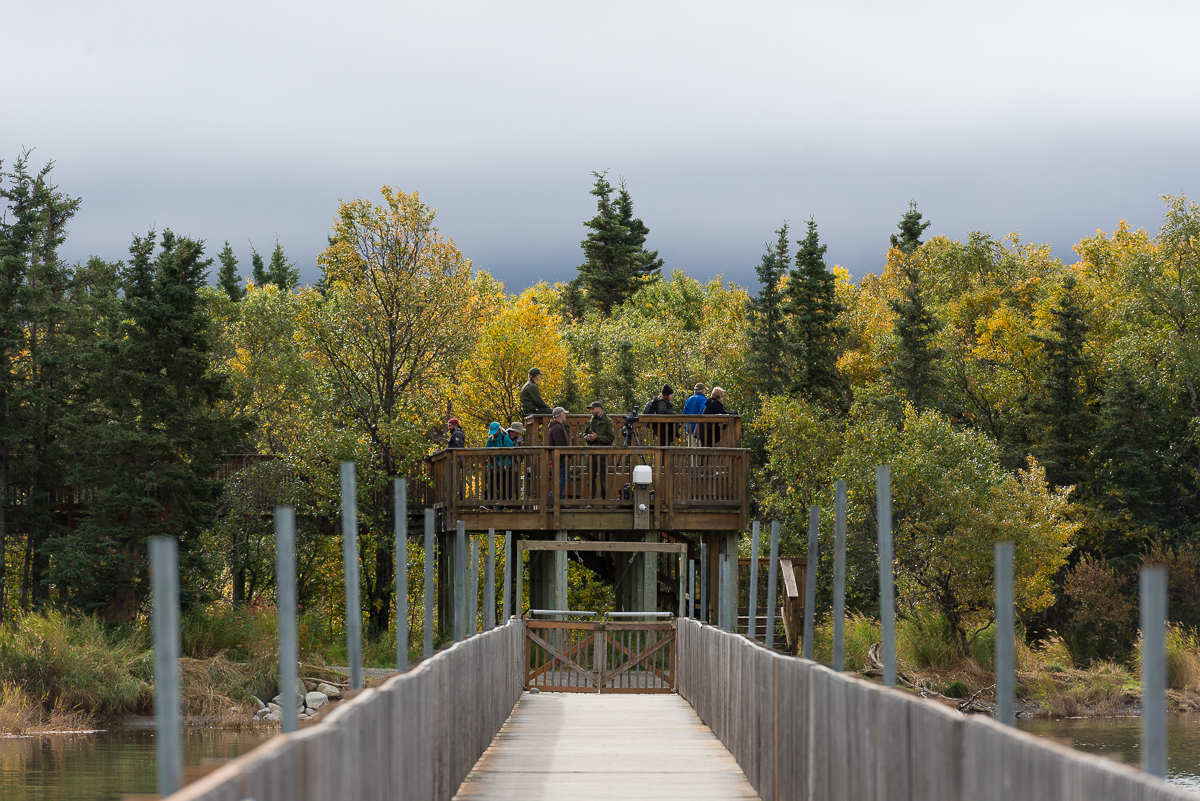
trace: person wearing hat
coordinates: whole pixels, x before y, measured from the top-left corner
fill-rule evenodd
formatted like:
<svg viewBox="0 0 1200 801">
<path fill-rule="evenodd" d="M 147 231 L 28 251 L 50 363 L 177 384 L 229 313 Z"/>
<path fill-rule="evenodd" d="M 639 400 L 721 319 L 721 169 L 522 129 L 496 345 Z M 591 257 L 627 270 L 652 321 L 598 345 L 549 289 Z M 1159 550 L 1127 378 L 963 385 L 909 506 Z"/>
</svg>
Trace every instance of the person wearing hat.
<svg viewBox="0 0 1200 801">
<path fill-rule="evenodd" d="M 512 423 L 508 428 L 507 431 L 513 443 L 514 447 L 522 447 L 526 428 L 520 421 Z"/>
<path fill-rule="evenodd" d="M 592 402 L 588 407 L 592 417 L 584 428 L 584 438 L 587 446 L 611 446 L 615 439 L 615 433 L 612 421 L 605 413 L 602 403 L 598 400 Z M 598 486 L 600 498 L 606 498 L 606 459 L 602 456 L 593 456 L 591 460 L 592 488 L 593 497 L 596 497 L 596 491 Z"/>
<path fill-rule="evenodd" d="M 535 367 L 529 370 L 529 379 L 519 392 L 521 418 L 536 414 L 551 414 L 551 408 L 544 402 L 539 385 L 541 370 Z"/>
<path fill-rule="evenodd" d="M 452 449 L 465 447 L 465 433 L 460 424 L 458 418 L 450 418 L 447 423 L 448 433 L 448 442 L 447 447 Z"/>
<path fill-rule="evenodd" d="M 489 459 L 489 485 L 487 494 L 490 500 L 506 500 L 513 482 L 511 478 L 513 460 L 509 457 Z M 489 436 L 485 444 L 486 448 L 510 448 L 514 447 L 512 440 L 502 428 L 500 423 L 493 421 L 489 427 Z"/>
<path fill-rule="evenodd" d="M 570 446 L 569 433 L 566 423 L 566 411 L 562 406 L 553 408 L 551 415 L 551 420 L 547 429 L 547 445 L 552 448 L 565 448 Z M 571 455 L 560 455 L 559 472 L 560 499 L 564 497 L 567 483 L 567 463 L 572 459 Z"/>
<path fill-rule="evenodd" d="M 674 413 L 673 404 L 674 389 L 668 384 L 664 384 L 661 393 L 647 402 L 642 411 L 642 415 L 670 415 Z M 675 439 L 676 429 L 675 424 L 663 423 L 657 423 L 651 425 L 659 445 L 668 445 Z"/>
</svg>

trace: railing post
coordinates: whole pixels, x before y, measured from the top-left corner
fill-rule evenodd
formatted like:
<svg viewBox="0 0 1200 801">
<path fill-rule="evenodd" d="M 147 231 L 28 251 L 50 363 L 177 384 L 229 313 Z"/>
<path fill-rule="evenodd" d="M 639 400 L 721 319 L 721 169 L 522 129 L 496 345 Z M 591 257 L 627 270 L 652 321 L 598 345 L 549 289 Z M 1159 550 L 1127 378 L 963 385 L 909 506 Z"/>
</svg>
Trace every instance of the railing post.
<svg viewBox="0 0 1200 801">
<path fill-rule="evenodd" d="M 729 578 L 729 559 L 727 554 L 719 554 L 718 625 L 722 630 L 729 631 L 728 610 Z"/>
<path fill-rule="evenodd" d="M 486 632 L 492 630 L 495 625 L 495 571 L 496 551 L 495 528 L 488 528 L 488 548 L 485 566 L 484 597 L 484 624 L 482 629 Z"/>
<path fill-rule="evenodd" d="M 513 569 L 515 574 L 513 606 L 513 613 L 517 616 L 523 615 L 523 601 L 524 579 L 523 550 L 518 543 L 514 543 L 515 550 L 514 555 Z"/>
<path fill-rule="evenodd" d="M 896 687 L 896 668 L 893 559 L 890 470 L 889 466 L 878 466 L 876 474 L 880 596 L 880 603 L 883 674 L 883 687 Z"/>
<path fill-rule="evenodd" d="M 360 581 L 357 542 L 357 513 L 355 467 L 354 462 L 342 462 L 341 467 L 342 516 L 347 653 L 350 675 L 350 686 L 353 691 L 362 688 L 361 615 Z"/>
<path fill-rule="evenodd" d="M 424 609 L 423 654 L 424 658 L 430 658 L 434 651 L 434 607 L 436 542 L 435 527 L 436 513 L 434 509 L 425 509 L 424 544 Z"/>
<path fill-rule="evenodd" d="M 165 797 L 182 788 L 183 771 L 182 766 L 181 719 L 179 687 L 179 658 L 180 654 L 178 556 L 176 539 L 169 537 L 153 537 L 149 540 L 152 599 L 152 622 L 154 637 L 154 703 L 156 726 L 156 757 L 157 789 L 160 796 Z"/>
<path fill-rule="evenodd" d="M 707 577 L 708 564 L 707 545 L 702 542 L 700 548 L 701 553 L 700 584 L 700 615 L 699 619 L 703 622 L 708 623 L 708 609 L 707 605 L 708 587 L 708 575 Z"/>
<path fill-rule="evenodd" d="M 995 653 L 997 720 L 1006 725 L 1015 726 L 1014 709 L 1014 638 L 1013 579 L 1014 545 L 1011 541 L 994 545 L 994 576 L 996 632 Z"/>
<path fill-rule="evenodd" d="M 814 625 L 815 615 L 816 577 L 818 563 L 819 533 L 819 508 L 814 505 L 809 508 L 809 533 L 807 560 L 805 598 L 804 627 L 802 653 L 803 658 L 812 659 Z"/>
<path fill-rule="evenodd" d="M 504 585 L 502 599 L 502 618 L 505 624 L 511 616 L 511 600 L 513 571 L 512 566 L 513 559 L 512 542 L 512 531 L 506 531 L 505 536 L 504 559 Z"/>
<path fill-rule="evenodd" d="M 844 612 L 845 584 L 845 527 L 846 505 L 846 481 L 837 481 L 835 485 L 835 514 L 833 612 L 833 642 L 832 669 L 841 673 L 844 668 Z"/>
<path fill-rule="evenodd" d="M 408 664 L 409 643 L 408 616 L 408 565 L 407 542 L 407 480 L 397 478 L 394 483 L 395 505 L 396 623 L 397 670 L 406 671 Z"/>
<path fill-rule="evenodd" d="M 680 552 L 677 561 L 679 574 L 678 581 L 678 591 L 679 607 L 676 616 L 681 618 L 686 616 L 685 611 L 687 602 L 687 598 L 685 592 L 686 584 L 684 572 L 686 557 L 686 552 Z"/>
<path fill-rule="evenodd" d="M 281 708 L 281 731 L 287 733 L 298 730 L 298 712 L 296 700 L 298 674 L 297 655 L 295 560 L 295 523 L 294 508 L 290 506 L 277 506 L 275 510 L 276 565 L 279 665 Z"/>
<path fill-rule="evenodd" d="M 778 569 L 779 531 L 780 525 L 778 521 L 772 521 L 771 532 L 769 571 L 767 586 L 767 616 L 765 638 L 765 645 L 770 651 L 774 646 Z"/>
<path fill-rule="evenodd" d="M 473 636 L 479 632 L 478 609 L 478 603 L 480 591 L 479 582 L 479 543 L 477 538 L 472 537 L 470 541 L 470 563 L 467 571 L 468 581 L 467 591 L 468 601 L 468 635 Z"/>
<path fill-rule="evenodd" d="M 686 616 L 689 618 L 693 617 L 695 605 L 695 559 L 688 559 L 688 588 L 687 597 L 688 603 Z"/>
<path fill-rule="evenodd" d="M 454 601 L 455 605 L 454 614 L 454 638 L 457 643 L 466 637 L 466 573 L 467 555 L 465 525 L 460 519 L 457 523 L 454 553 Z"/>
<path fill-rule="evenodd" d="M 759 521 L 755 520 L 752 524 L 750 572 L 747 633 L 751 640 L 755 640 L 757 633 L 756 619 L 757 615 L 758 565 L 760 525 Z"/>
<path fill-rule="evenodd" d="M 1165 567 L 1151 567 L 1140 570 L 1140 621 L 1142 633 L 1143 727 L 1143 766 L 1146 773 L 1165 779 L 1167 769 L 1166 693 L 1167 677 L 1165 631 L 1167 616 L 1167 572 Z"/>
</svg>

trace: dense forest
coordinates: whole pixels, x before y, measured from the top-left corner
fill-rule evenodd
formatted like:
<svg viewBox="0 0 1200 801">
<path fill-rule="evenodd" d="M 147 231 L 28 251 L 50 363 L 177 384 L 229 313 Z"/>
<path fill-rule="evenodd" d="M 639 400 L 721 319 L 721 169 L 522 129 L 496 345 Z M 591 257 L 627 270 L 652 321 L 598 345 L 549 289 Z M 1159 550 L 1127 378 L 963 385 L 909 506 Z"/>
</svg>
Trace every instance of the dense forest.
<svg viewBox="0 0 1200 801">
<path fill-rule="evenodd" d="M 563 265 L 563 281 L 511 293 L 436 228 L 434 209 L 399 188 L 338 205 L 316 285 L 306 286 L 279 241 L 268 260 L 254 252 L 247 277 L 228 242 L 219 247 L 165 230 L 133 236 L 126 259 L 67 264 L 58 254 L 80 202 L 22 156 L 4 167 L 0 188 L 0 616 L 64 609 L 130 624 L 147 611 L 146 537 L 167 534 L 180 540 L 185 607 L 255 608 L 273 603 L 271 508 L 285 502 L 298 508 L 300 599 L 307 614 L 335 628 L 341 611 L 338 463 L 358 462 L 363 597 L 368 637 L 383 637 L 393 625 L 390 483 L 443 443 L 447 416 L 463 420 L 471 444 L 482 444 L 489 422 L 517 419 L 517 395 L 530 367 L 540 367 L 545 399 L 579 413 L 595 397 L 619 411 L 638 408 L 667 382 L 686 391 L 697 381 L 726 388 L 729 408 L 744 415 L 754 462 L 754 516 L 783 521 L 786 553 L 802 554 L 810 504 L 820 506 L 827 539 L 834 480 L 849 483 L 849 607 L 870 616 L 875 602 L 874 465 L 892 466 L 899 613 L 965 652 L 990 622 L 993 542 L 1017 542 L 1017 605 L 1027 639 L 1060 633 L 1077 661 L 1125 656 L 1136 645 L 1136 569 L 1145 562 L 1170 565 L 1172 621 L 1193 629 L 1200 624 L 1200 397 L 1200 207 L 1182 197 L 1167 197 L 1160 231 L 1135 230 L 1123 221 L 1076 244 L 1070 265 L 1045 246 L 977 232 L 962 241 L 932 235 L 916 203 L 899 210 L 897 230 L 879 232 L 881 269 L 857 279 L 827 260 L 817 221 L 764 223 L 765 246 L 753 288 L 697 280 L 647 246 L 650 230 L 636 215 L 628 186 L 594 174 L 595 217 L 585 222 L 580 266 Z M 415 568 L 408 587 L 422 591 Z"/>
</svg>

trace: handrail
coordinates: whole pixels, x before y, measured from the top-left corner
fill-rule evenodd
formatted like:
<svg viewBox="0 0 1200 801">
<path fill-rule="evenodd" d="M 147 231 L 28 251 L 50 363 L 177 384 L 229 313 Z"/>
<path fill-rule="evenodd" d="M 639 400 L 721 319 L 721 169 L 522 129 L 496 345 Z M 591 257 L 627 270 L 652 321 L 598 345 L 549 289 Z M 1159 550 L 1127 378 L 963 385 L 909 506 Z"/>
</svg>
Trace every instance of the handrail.
<svg viewBox="0 0 1200 801">
<path fill-rule="evenodd" d="M 632 428 L 641 446 L 688 446 L 693 437 L 697 446 L 735 448 L 742 448 L 742 416 L 737 414 L 717 415 L 689 415 L 677 414 L 661 415 L 639 414 Z M 550 420 L 549 415 L 529 415 L 524 418 L 527 445 L 542 445 L 547 441 L 545 432 Z M 569 440 L 573 444 L 583 444 L 583 430 L 592 417 L 587 414 L 568 414 L 566 422 Z M 609 413 L 617 439 L 614 444 L 622 444 L 622 429 L 629 414 Z"/>
<path fill-rule="evenodd" d="M 594 611 L 562 610 L 553 610 L 531 609 L 527 611 L 527 615 L 571 615 L 589 617 L 597 617 L 598 613 Z"/>
</svg>

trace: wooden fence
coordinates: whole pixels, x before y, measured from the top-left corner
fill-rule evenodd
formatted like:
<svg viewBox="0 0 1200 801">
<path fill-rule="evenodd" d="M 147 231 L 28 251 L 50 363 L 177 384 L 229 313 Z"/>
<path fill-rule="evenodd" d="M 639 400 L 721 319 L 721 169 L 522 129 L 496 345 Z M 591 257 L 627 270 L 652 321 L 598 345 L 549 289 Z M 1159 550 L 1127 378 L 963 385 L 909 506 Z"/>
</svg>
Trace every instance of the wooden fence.
<svg viewBox="0 0 1200 801">
<path fill-rule="evenodd" d="M 802 801 L 1038 801 L 1194 801 L 1195 795 L 1132 768 L 1000 725 L 989 717 L 963 715 L 938 703 L 835 672 L 814 662 L 772 653 L 742 637 L 687 619 L 677 621 L 678 690 L 732 753 L 762 799 L 798 799 Z"/>
<path fill-rule="evenodd" d="M 451 797 L 504 723 L 520 696 L 525 680 L 524 622 L 514 617 L 506 625 L 456 644 L 375 689 L 367 689 L 340 705 L 322 721 L 292 734 L 282 734 L 169 797 L 175 801 L 339 801 L 344 798 L 368 801 L 443 801 Z"/>
</svg>

